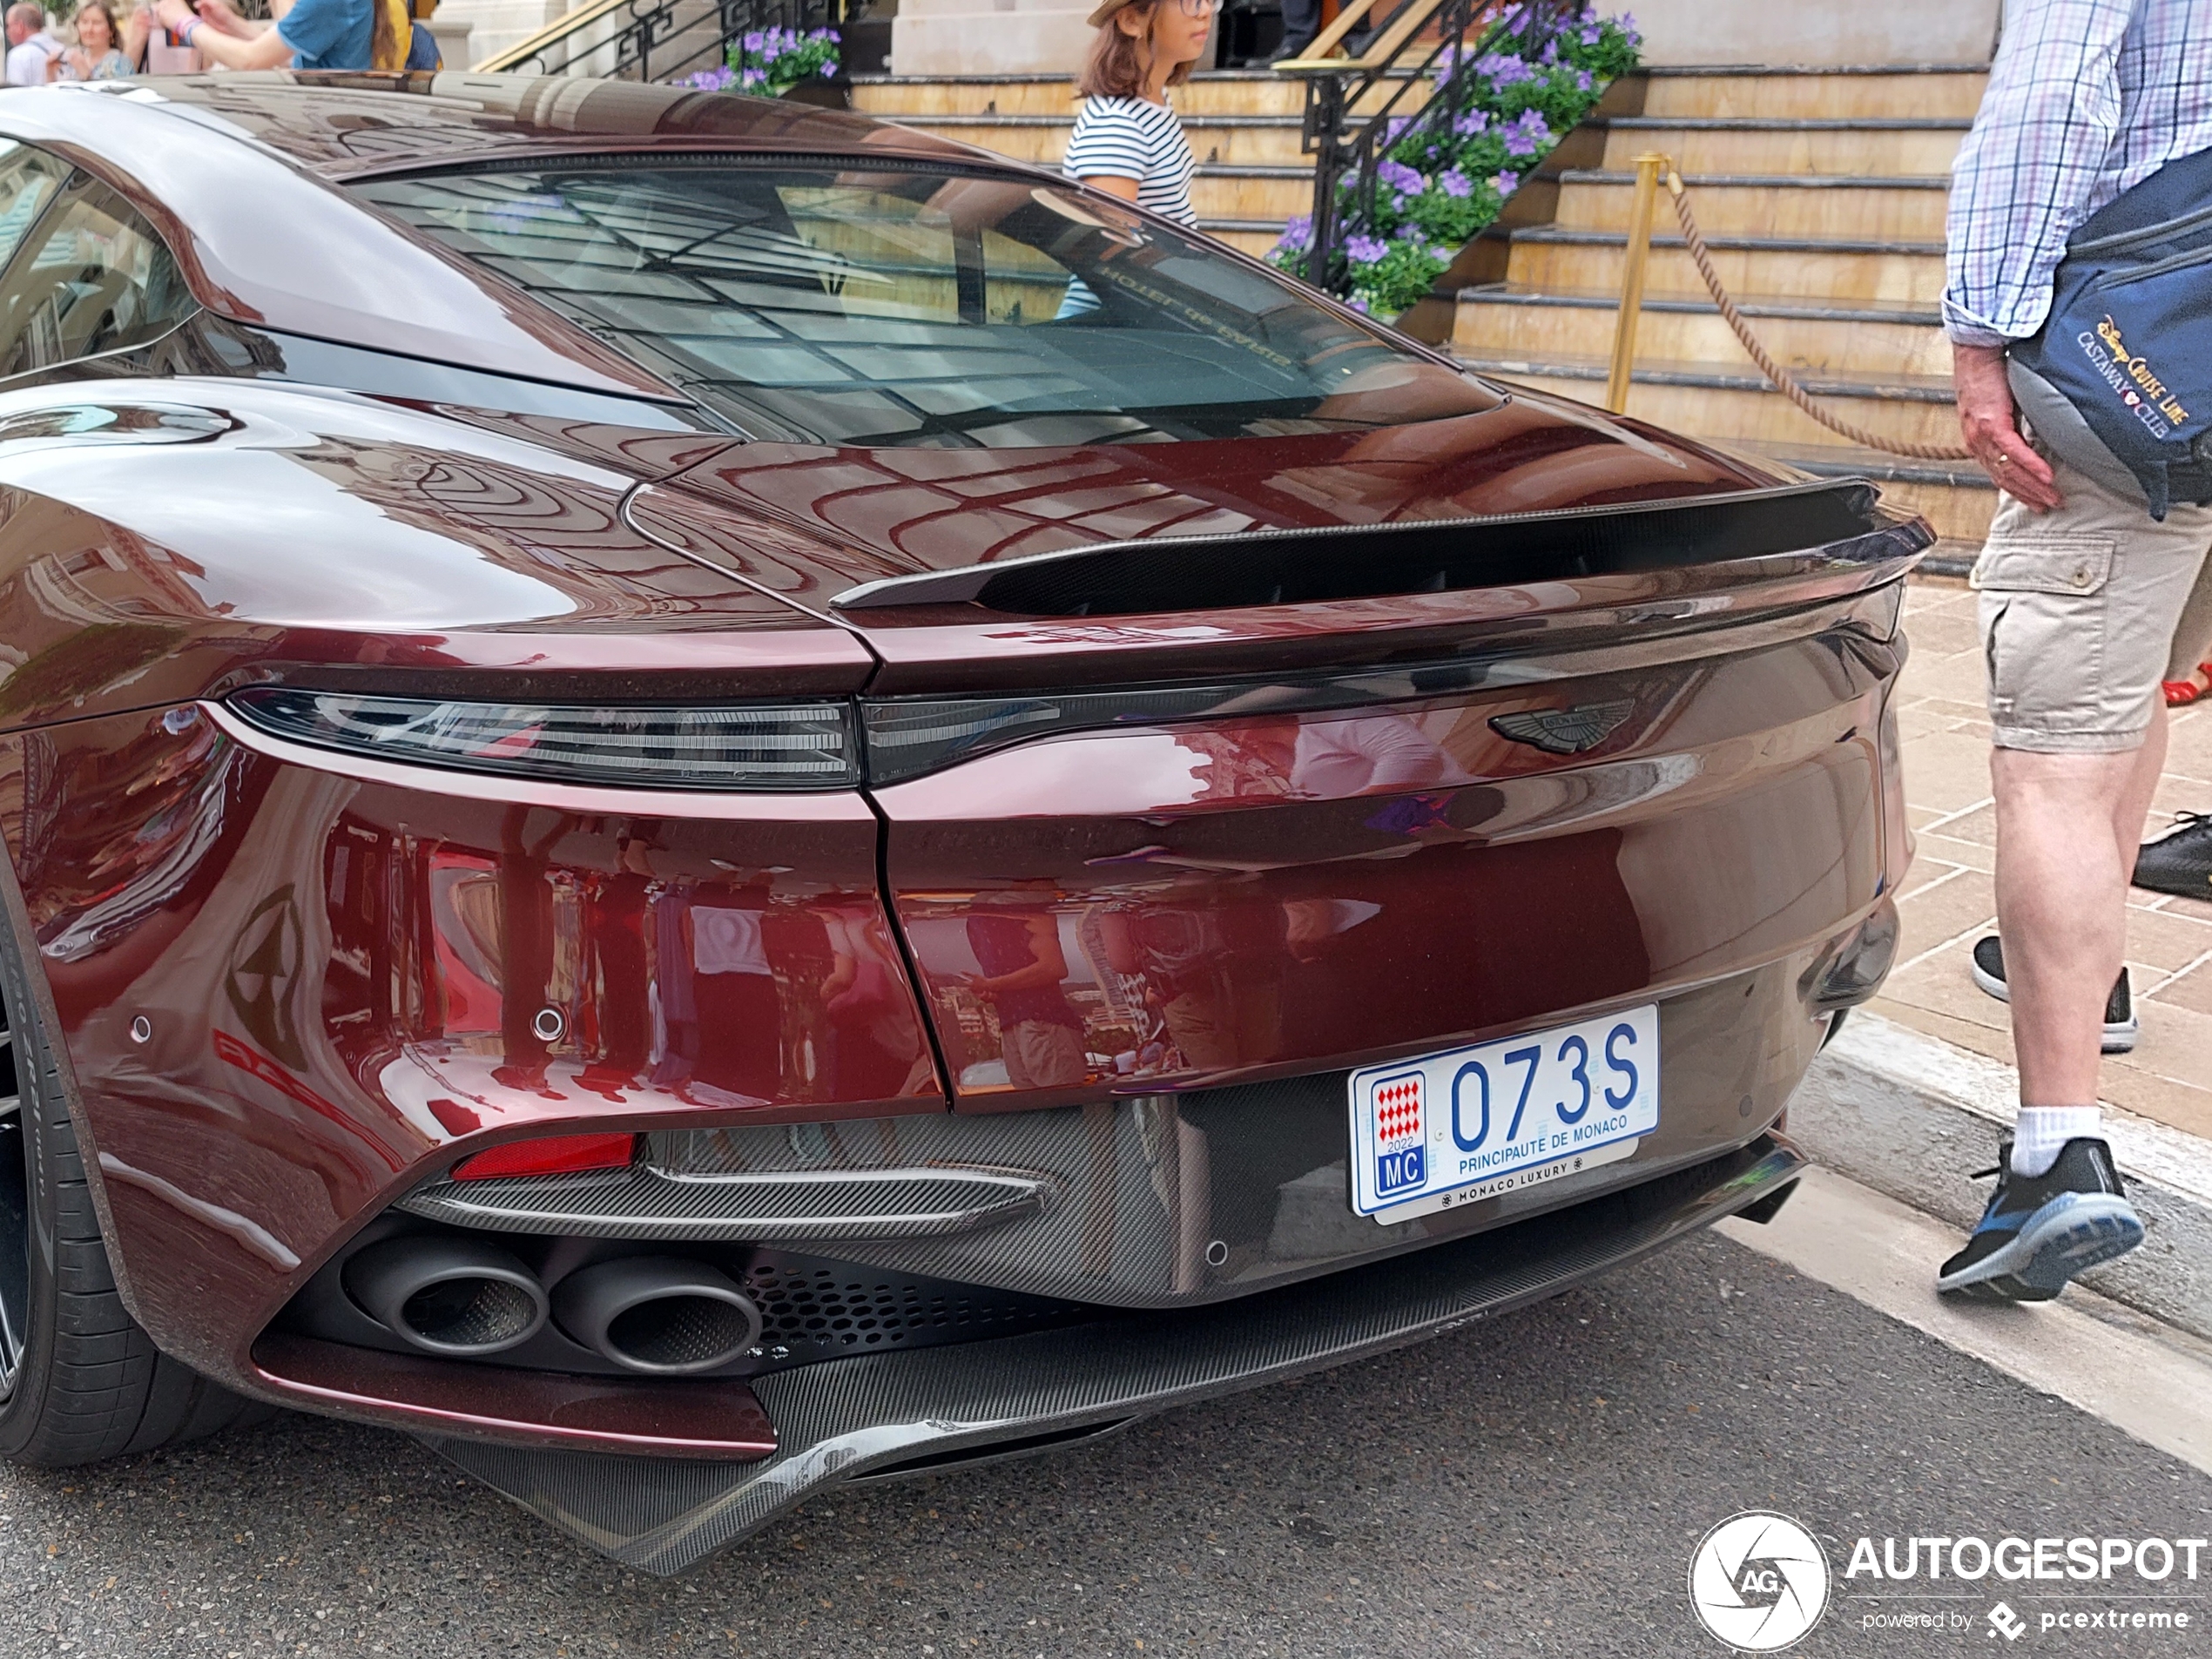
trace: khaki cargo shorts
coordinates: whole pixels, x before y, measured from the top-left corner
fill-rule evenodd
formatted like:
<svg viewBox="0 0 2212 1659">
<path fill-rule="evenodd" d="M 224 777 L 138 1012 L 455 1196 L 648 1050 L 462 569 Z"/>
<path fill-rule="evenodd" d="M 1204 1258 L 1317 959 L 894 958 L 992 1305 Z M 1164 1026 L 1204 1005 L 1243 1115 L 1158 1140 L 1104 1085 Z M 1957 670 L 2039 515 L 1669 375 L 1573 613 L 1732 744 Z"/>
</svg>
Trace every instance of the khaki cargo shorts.
<svg viewBox="0 0 2212 1659">
<path fill-rule="evenodd" d="M 2163 523 L 2153 521 L 2141 498 L 2126 499 L 2064 464 L 2052 461 L 2064 506 L 2039 516 L 2005 494 L 1969 582 L 1979 592 L 1979 620 L 1987 674 L 1989 714 L 1995 746 L 2044 752 L 2121 752 L 2141 745 L 2163 678 L 2182 678 L 2212 647 L 2211 506 L 2175 504 Z"/>
</svg>

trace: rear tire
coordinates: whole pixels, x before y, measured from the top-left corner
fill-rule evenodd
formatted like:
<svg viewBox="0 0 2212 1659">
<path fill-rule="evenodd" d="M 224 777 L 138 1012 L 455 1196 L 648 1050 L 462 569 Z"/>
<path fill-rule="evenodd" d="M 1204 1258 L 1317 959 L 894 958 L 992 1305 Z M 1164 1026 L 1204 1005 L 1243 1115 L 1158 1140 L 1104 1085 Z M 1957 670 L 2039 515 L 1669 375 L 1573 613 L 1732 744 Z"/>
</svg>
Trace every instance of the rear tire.
<svg viewBox="0 0 2212 1659">
<path fill-rule="evenodd" d="M 185 1442 L 274 1413 L 273 1409 L 243 1399 L 162 1353 L 125 1310 L 114 1280 L 57 1068 L 12 940 L 0 940 L 0 1459 L 41 1467 L 67 1467 Z"/>
</svg>

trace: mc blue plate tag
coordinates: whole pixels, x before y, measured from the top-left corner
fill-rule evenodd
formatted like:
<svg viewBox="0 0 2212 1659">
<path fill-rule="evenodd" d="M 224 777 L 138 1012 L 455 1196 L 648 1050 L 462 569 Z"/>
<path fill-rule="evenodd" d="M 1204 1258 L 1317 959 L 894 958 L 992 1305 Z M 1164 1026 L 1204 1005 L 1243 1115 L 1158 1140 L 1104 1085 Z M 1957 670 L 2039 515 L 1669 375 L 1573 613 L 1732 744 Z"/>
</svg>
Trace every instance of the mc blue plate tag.
<svg viewBox="0 0 2212 1659">
<path fill-rule="evenodd" d="M 1659 1048 L 1657 1008 L 1650 1006 L 1353 1073 L 1349 1082 L 1353 1210 L 1387 1224 L 1482 1199 L 1627 1157 L 1658 1122 Z"/>
</svg>

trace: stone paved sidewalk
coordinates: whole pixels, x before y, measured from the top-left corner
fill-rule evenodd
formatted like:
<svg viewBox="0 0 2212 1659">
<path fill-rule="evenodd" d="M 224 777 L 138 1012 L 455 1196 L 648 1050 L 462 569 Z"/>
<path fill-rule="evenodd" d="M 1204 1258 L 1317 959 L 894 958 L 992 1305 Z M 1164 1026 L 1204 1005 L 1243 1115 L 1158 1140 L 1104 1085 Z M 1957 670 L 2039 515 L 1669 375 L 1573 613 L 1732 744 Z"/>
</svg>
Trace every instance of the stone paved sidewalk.
<svg viewBox="0 0 2212 1659">
<path fill-rule="evenodd" d="M 1993 841 L 1986 724 L 1973 596 L 1960 581 L 1918 577 L 1909 590 L 1905 623 L 1913 650 L 1900 687 L 1899 716 L 1909 814 L 1918 838 L 1916 861 L 1898 894 L 1903 933 L 1896 967 L 1874 1011 L 2008 1064 L 2013 1060 L 2006 1008 L 1974 988 L 1968 973 L 1973 941 L 1994 928 Z M 2104 1060 L 2102 1097 L 2141 1116 L 2199 1136 L 2212 1136 L 2212 905 L 2130 890 L 2128 958 L 2143 1032 L 2134 1053 Z M 2212 811 L 2212 711 L 2202 705 L 2175 711 L 2168 768 L 2154 805 L 2153 835 L 2176 809 Z"/>
</svg>

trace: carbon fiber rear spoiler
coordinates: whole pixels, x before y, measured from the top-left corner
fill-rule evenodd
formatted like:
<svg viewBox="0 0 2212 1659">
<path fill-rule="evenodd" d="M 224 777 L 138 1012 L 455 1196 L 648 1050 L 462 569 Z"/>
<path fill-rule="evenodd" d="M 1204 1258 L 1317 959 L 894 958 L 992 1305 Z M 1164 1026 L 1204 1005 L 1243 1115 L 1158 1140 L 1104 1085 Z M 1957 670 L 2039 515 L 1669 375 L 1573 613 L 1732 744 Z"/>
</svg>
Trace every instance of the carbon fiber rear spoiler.
<svg viewBox="0 0 2212 1659">
<path fill-rule="evenodd" d="M 1714 496 L 1451 519 L 1257 530 L 1226 536 L 1121 541 L 868 583 L 838 594 L 830 604 L 843 612 L 964 604 L 1029 616 L 1093 616 L 1332 601 L 1728 561 L 1821 547 L 1878 529 L 1878 489 L 1866 479 L 1847 477 Z"/>
</svg>

